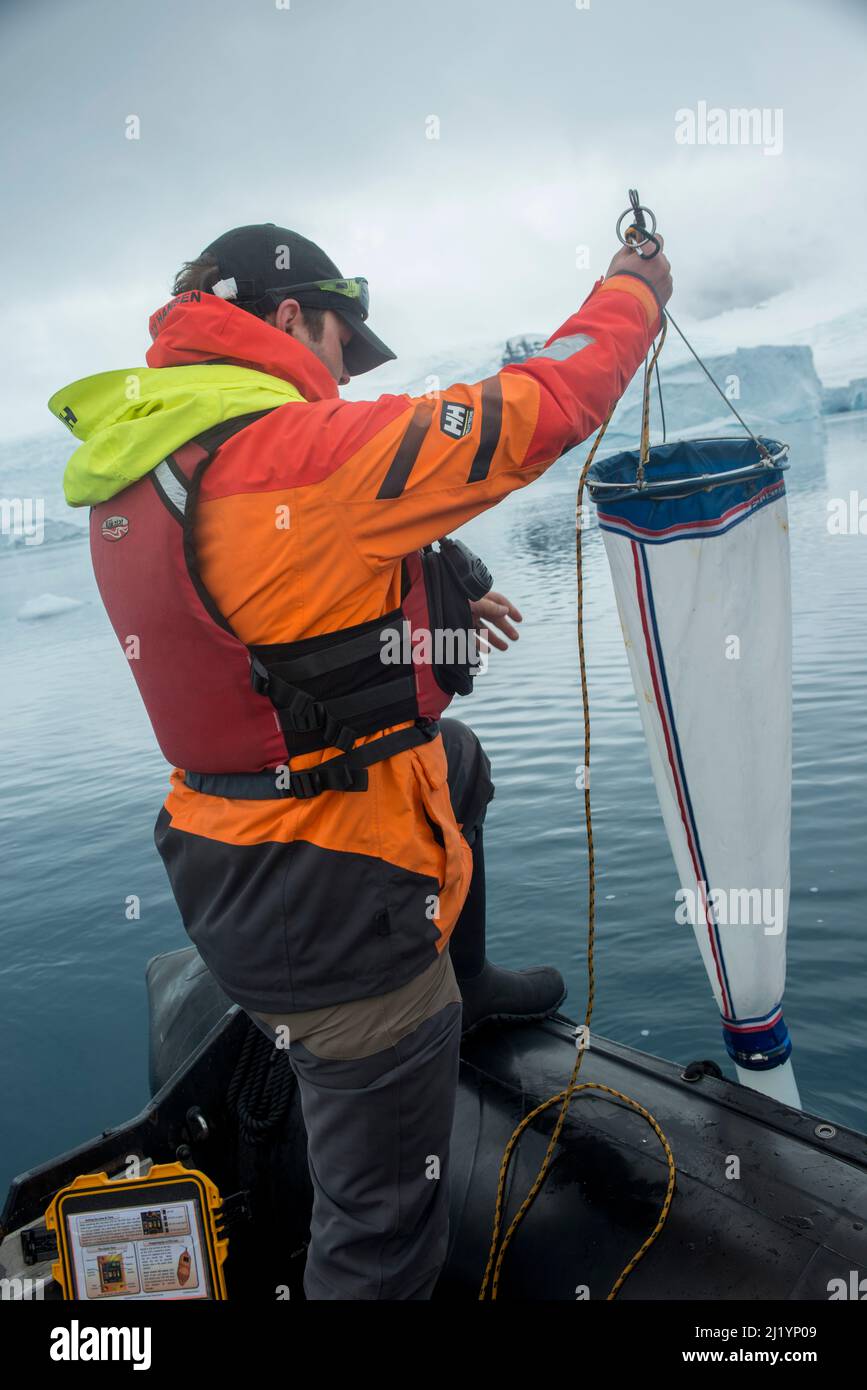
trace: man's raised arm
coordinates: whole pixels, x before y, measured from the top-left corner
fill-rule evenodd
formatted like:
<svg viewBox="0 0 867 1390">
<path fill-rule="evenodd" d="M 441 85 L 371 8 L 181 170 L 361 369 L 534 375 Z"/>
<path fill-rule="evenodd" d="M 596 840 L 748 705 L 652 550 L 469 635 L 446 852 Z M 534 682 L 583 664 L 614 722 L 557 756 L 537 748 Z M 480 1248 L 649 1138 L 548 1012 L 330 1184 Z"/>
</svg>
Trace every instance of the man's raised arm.
<svg viewBox="0 0 867 1390">
<path fill-rule="evenodd" d="M 371 568 L 382 567 L 449 532 L 541 475 L 562 454 L 587 438 L 599 426 L 625 389 L 661 327 L 662 309 L 671 292 L 670 267 L 662 254 L 645 263 L 632 252 L 620 252 L 586 300 L 535 355 L 474 384 L 456 383 L 432 396 L 383 396 L 372 402 L 330 402 L 324 411 L 322 444 L 336 467 L 324 486 L 339 512 L 339 521 Z"/>
</svg>

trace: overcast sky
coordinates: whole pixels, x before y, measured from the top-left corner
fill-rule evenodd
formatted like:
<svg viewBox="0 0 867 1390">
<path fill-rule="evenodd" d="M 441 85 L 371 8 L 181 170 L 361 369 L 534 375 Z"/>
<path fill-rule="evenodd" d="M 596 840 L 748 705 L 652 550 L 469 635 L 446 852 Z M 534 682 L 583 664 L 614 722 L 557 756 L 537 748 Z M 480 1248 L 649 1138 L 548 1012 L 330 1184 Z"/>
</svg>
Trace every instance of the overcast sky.
<svg viewBox="0 0 867 1390">
<path fill-rule="evenodd" d="M 365 274 L 371 282 L 371 325 L 402 358 L 528 330 L 549 333 L 580 303 L 616 249 L 612 226 L 632 184 L 657 211 L 675 272 L 675 305 L 686 320 L 749 304 L 826 272 L 865 265 L 864 101 L 867 88 L 867 3 L 859 0 L 597 0 L 423 0 L 4 0 L 0 9 L 0 102 L 3 108 L 3 403 L 0 431 L 6 438 L 52 428 L 44 403 L 56 388 L 87 373 L 141 364 L 148 344 L 147 315 L 168 298 L 174 271 L 225 229 L 250 221 L 275 221 L 318 241 L 346 274 Z M 705 102 L 709 108 L 767 110 L 767 146 L 677 142 L 678 113 Z M 375 372 L 363 380 L 368 395 L 383 389 Z M 140 139 L 127 139 L 131 115 L 140 121 Z M 589 266 L 577 265 L 581 245 L 589 249 Z"/>
</svg>

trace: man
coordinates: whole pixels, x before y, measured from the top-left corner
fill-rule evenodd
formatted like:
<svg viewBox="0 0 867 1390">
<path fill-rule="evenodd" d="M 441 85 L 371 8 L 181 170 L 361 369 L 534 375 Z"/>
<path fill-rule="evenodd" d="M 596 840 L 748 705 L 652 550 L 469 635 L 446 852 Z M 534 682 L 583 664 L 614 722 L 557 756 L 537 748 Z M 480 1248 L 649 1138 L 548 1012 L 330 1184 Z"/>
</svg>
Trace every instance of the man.
<svg viewBox="0 0 867 1390">
<path fill-rule="evenodd" d="M 467 727 L 441 716 L 453 692 L 472 687 L 472 664 L 434 658 L 394 668 L 383 660 L 388 634 L 438 632 L 454 620 L 493 624 L 514 639 L 520 615 L 458 546 L 437 539 L 531 481 L 596 428 L 627 385 L 658 331 L 671 284 L 668 260 L 620 252 L 590 295 L 535 356 L 475 384 L 456 383 L 434 396 L 385 395 L 366 403 L 341 401 L 337 386 L 395 356 L 369 328 L 367 281 L 346 278 L 317 246 L 288 229 L 268 224 L 237 228 L 220 237 L 175 277 L 175 297 L 151 317 L 148 368 L 102 374 L 58 392 L 49 405 L 82 441 L 64 478 L 67 500 L 91 508 L 91 550 L 100 591 L 165 755 L 175 769 L 155 833 L 187 931 L 219 982 L 269 1036 L 285 1043 L 300 1089 L 315 1198 L 304 1290 L 315 1299 L 429 1299 L 446 1256 L 450 1141 L 462 1031 L 494 1018 L 543 1018 L 566 997 L 562 976 L 550 967 L 508 972 L 486 960 L 482 825 L 493 790 L 488 759 Z"/>
</svg>

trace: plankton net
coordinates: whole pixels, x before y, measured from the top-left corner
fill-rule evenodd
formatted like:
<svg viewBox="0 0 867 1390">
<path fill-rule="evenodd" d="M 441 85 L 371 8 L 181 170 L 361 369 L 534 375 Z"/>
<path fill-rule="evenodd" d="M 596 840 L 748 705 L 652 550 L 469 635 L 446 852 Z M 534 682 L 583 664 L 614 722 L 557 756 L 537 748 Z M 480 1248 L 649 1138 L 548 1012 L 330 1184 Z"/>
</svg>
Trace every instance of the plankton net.
<svg viewBox="0 0 867 1390">
<path fill-rule="evenodd" d="M 661 340 L 646 368 L 641 446 L 585 467 L 587 488 L 597 510 L 660 807 L 680 882 L 674 920 L 692 925 L 721 1017 L 724 1042 L 742 1083 L 798 1107 L 800 1102 L 790 1060 L 791 1044 L 782 1011 L 790 882 L 789 851 L 791 808 L 791 583 L 785 478 L 789 446 L 754 435 L 724 395 L 748 436 L 691 439 L 649 447 L 650 378 L 671 317 L 666 313 Z"/>
</svg>

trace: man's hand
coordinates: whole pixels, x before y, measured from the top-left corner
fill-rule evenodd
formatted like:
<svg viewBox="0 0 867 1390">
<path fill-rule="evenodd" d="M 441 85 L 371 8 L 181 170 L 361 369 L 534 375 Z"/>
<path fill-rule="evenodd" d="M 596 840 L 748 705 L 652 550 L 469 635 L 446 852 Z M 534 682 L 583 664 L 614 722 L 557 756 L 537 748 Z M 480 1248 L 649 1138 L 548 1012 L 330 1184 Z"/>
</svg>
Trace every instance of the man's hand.
<svg viewBox="0 0 867 1390">
<path fill-rule="evenodd" d="M 670 263 L 662 250 L 653 257 L 639 256 L 635 250 L 624 247 L 615 255 L 610 264 L 605 278 L 609 278 L 619 272 L 625 272 L 640 276 L 650 284 L 661 306 L 665 305 L 671 297 L 673 288 Z M 664 245 L 663 238 L 657 234 L 660 248 Z"/>
<path fill-rule="evenodd" d="M 490 644 L 503 651 L 508 650 L 508 643 L 491 632 L 488 624 L 493 624 L 511 640 L 518 640 L 519 634 L 509 619 L 521 622 L 522 616 L 519 610 L 501 593 L 491 590 L 484 598 L 470 603 L 474 621 L 474 625 L 480 634 L 479 647 L 482 652 L 490 651 Z"/>
</svg>

